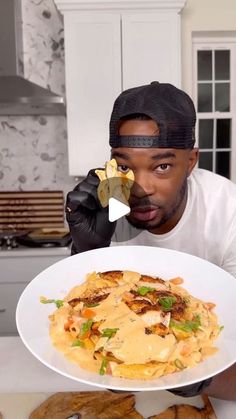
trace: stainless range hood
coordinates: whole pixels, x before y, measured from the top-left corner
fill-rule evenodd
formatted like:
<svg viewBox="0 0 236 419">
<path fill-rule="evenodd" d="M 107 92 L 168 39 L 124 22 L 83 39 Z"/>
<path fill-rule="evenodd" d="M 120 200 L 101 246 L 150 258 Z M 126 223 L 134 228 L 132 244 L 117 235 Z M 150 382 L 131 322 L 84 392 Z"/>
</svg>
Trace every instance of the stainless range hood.
<svg viewBox="0 0 236 419">
<path fill-rule="evenodd" d="M 0 0 L 0 115 L 65 115 L 65 105 L 63 97 L 54 93 L 49 90 L 27 80 L 23 76 L 23 44 L 22 29 L 21 6 L 20 0 Z"/>
</svg>

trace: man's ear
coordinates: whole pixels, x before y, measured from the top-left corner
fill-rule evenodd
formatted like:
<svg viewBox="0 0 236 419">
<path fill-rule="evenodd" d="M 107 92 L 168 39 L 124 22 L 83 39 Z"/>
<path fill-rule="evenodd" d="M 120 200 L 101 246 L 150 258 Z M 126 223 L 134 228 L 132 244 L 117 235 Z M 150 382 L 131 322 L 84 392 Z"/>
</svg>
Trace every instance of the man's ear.
<svg viewBox="0 0 236 419">
<path fill-rule="evenodd" d="M 199 150 L 198 148 L 194 148 L 189 151 L 189 155 L 188 170 L 188 176 L 190 175 L 193 169 L 197 163 L 198 162 L 199 154 Z"/>
</svg>

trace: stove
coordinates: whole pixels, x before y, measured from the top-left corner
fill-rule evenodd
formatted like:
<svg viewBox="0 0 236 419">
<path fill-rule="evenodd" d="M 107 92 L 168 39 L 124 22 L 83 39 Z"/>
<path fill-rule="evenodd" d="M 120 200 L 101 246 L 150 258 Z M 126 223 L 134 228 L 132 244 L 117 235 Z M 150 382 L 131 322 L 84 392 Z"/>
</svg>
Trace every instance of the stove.
<svg viewBox="0 0 236 419">
<path fill-rule="evenodd" d="M 9 236 L 4 236 L 0 238 L 0 249 L 5 249 L 9 250 L 14 249 L 18 247 L 18 244 L 15 237 Z"/>
<path fill-rule="evenodd" d="M 19 237 L 28 233 L 28 231 L 17 231 L 13 229 L 8 229 L 10 230 L 4 230 L 0 231 L 0 250 L 10 250 L 15 249 L 19 247 L 18 238 Z"/>
<path fill-rule="evenodd" d="M 38 247 L 46 247 L 67 245 L 70 238 L 68 230 L 66 231 L 64 224 L 64 195 L 63 191 L 53 190 L 42 190 L 40 191 L 6 191 L 0 192 L 0 249 L 7 250 L 15 249 L 21 246 Z M 46 228 L 54 232 L 54 237 L 47 232 L 43 232 Z M 63 230 L 61 237 L 57 230 Z M 32 237 L 31 233 L 36 233 Z"/>
<path fill-rule="evenodd" d="M 51 229 L 48 228 L 44 229 L 40 229 L 32 231 L 26 231 L 18 230 L 20 231 L 12 230 L 6 230 L 0 231 L 0 250 L 14 250 L 20 248 L 41 248 L 62 247 L 66 247 L 70 245 L 71 241 L 70 234 L 68 230 L 64 228 L 56 229 Z"/>
</svg>

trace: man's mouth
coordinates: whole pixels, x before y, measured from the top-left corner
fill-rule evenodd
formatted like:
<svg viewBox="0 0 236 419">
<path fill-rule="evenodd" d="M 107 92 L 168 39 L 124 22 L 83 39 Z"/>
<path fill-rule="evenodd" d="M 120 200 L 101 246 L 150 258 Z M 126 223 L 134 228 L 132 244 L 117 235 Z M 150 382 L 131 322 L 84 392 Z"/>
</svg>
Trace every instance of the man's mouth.
<svg viewBox="0 0 236 419">
<path fill-rule="evenodd" d="M 134 207 L 132 208 L 131 209 L 131 216 L 137 220 L 142 221 L 150 221 L 154 219 L 157 215 L 159 211 L 159 208 L 157 207 Z"/>
</svg>

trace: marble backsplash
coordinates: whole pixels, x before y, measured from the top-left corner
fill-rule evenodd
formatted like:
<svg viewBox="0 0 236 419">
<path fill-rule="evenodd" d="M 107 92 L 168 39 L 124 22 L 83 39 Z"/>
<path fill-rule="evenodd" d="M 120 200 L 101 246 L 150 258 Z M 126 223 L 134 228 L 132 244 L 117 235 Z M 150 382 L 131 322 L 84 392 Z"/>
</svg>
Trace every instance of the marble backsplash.
<svg viewBox="0 0 236 419">
<path fill-rule="evenodd" d="M 75 179 L 68 175 L 67 137 L 66 124 L 66 116 L 45 116 L 0 116 L 0 190 L 37 190 L 60 189 L 66 193 L 76 185 Z M 23 40 L 23 53 L 24 77 L 59 94 L 65 94 L 64 65 L 64 48 L 63 19 L 52 0 L 21 0 L 22 10 Z"/>
</svg>

